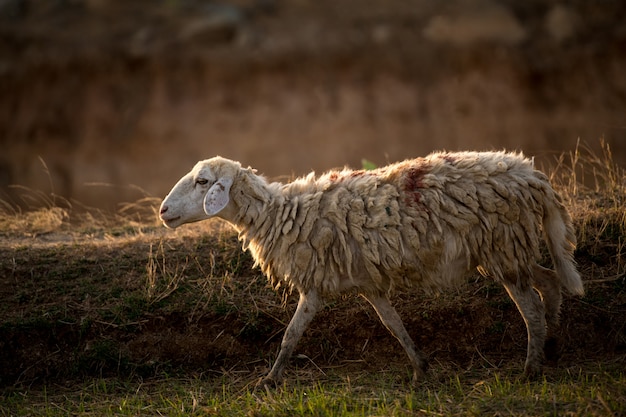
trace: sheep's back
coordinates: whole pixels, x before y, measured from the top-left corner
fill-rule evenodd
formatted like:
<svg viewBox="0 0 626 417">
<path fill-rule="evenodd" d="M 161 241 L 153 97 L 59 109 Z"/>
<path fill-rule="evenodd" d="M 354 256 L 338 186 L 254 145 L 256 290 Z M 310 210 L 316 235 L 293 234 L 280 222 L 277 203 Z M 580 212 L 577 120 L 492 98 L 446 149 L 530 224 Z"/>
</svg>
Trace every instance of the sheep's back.
<svg viewBox="0 0 626 417">
<path fill-rule="evenodd" d="M 275 286 L 283 282 L 304 291 L 313 287 L 323 292 L 334 293 L 354 287 L 363 292 L 383 293 L 412 286 L 437 288 L 442 286 L 442 281 L 456 277 L 446 273 L 450 265 L 467 270 L 477 266 L 497 279 L 504 279 L 519 270 L 531 268 L 537 258 L 545 187 L 550 187 L 544 176 L 533 169 L 530 161 L 520 156 L 504 153 L 443 154 L 403 162 L 372 171 L 333 171 L 318 178 L 311 176 L 284 186 L 281 194 L 285 197 L 272 217 L 273 224 L 255 256 Z"/>
</svg>

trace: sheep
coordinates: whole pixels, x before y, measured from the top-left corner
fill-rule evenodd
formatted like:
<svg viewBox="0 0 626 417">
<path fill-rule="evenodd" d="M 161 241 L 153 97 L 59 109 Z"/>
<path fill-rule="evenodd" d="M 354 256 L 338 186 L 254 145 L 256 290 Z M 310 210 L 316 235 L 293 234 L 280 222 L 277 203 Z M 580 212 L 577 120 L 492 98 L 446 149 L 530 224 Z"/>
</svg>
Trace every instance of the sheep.
<svg viewBox="0 0 626 417">
<path fill-rule="evenodd" d="M 303 333 L 321 307 L 325 298 L 349 291 L 358 293 L 372 305 L 384 325 L 401 344 L 409 358 L 415 383 L 424 377 L 427 365 L 424 355 L 417 349 L 390 300 L 392 293 L 417 288 L 434 291 L 459 284 L 475 270 L 503 285 L 524 319 L 527 329 L 527 354 L 523 374 L 533 376 L 540 372 L 547 334 L 550 338 L 558 325 L 562 287 L 576 295 L 584 295 L 584 288 L 573 258 L 576 239 L 570 216 L 545 174 L 535 169 L 532 161 L 519 152 L 440 152 L 371 170 L 332 170 L 318 177 L 313 173 L 285 184 L 269 181 L 238 162 L 219 157 L 201 161 L 173 187 L 160 206 L 160 220 L 169 228 L 218 216 L 235 227 L 244 250 L 248 249 L 274 289 L 283 286 L 300 294 L 297 308 L 285 331 L 277 358 L 261 385 L 277 385 L 282 381 L 284 368 Z M 542 232 L 554 265 L 555 271 L 540 266 L 540 236 Z"/>
</svg>

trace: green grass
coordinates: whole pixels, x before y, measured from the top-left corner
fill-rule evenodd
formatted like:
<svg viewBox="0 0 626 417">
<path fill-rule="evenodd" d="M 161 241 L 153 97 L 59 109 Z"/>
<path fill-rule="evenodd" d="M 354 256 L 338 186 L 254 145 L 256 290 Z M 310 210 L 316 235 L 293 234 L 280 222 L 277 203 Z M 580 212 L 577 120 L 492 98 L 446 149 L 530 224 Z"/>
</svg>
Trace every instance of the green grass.
<svg viewBox="0 0 626 417">
<path fill-rule="evenodd" d="M 575 416 L 599 416 L 622 415 L 626 412 L 626 380 L 622 369 L 588 371 L 567 369 L 556 374 L 530 383 L 501 372 L 466 372 L 450 373 L 441 380 L 429 380 L 416 388 L 401 382 L 392 373 L 372 374 L 356 374 L 351 377 L 329 374 L 322 381 L 313 382 L 307 378 L 302 382 L 296 380 L 278 389 L 257 391 L 249 386 L 242 386 L 238 376 L 225 374 L 212 376 L 203 375 L 195 378 L 164 377 L 138 381 L 125 381 L 118 379 L 93 379 L 78 385 L 14 391 L 3 395 L 0 409 L 3 415 L 65 416 L 70 415 L 126 416 L 149 415 L 187 416 L 191 415 L 244 416 L 410 416 L 418 415 L 439 416 L 529 415 L 536 416 L 570 415 Z"/>
</svg>

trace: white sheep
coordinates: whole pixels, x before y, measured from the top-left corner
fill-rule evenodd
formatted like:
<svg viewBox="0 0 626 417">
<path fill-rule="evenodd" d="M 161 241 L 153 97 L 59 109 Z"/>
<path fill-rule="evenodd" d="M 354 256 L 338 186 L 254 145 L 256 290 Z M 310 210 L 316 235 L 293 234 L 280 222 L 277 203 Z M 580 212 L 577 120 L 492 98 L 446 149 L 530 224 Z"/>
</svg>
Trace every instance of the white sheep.
<svg viewBox="0 0 626 417">
<path fill-rule="evenodd" d="M 435 153 L 425 157 L 397 163 L 374 170 L 333 170 L 317 178 L 313 173 L 287 184 L 269 183 L 250 168 L 242 168 L 240 163 L 219 157 L 201 161 L 175 185 L 161 205 L 160 218 L 170 228 L 216 216 L 230 222 L 239 233 L 239 238 L 275 288 L 283 284 L 299 292 L 298 307 L 285 332 L 278 357 L 262 384 L 277 384 L 298 341 L 322 304 L 322 298 L 348 291 L 356 291 L 371 303 L 385 326 L 401 343 L 413 365 L 415 381 L 426 371 L 426 362 L 416 348 L 389 299 L 392 292 L 411 288 L 440 289 L 460 282 L 474 269 L 502 284 L 517 306 L 527 326 L 528 340 L 525 374 L 534 375 L 540 370 L 546 336 L 556 328 L 561 301 L 561 287 L 581 296 L 585 290 L 572 258 L 576 239 L 569 214 L 544 174 L 534 169 L 532 161 L 520 154 L 501 152 L 462 152 L 458 153 Z M 537 265 L 542 231 L 553 261 L 555 272 Z"/>
</svg>

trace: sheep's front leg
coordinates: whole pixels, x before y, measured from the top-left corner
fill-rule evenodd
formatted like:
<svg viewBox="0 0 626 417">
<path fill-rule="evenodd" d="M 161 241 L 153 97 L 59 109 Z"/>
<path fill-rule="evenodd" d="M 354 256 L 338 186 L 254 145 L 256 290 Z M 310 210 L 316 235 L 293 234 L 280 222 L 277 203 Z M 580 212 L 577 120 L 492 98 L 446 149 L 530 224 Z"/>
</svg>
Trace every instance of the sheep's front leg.
<svg viewBox="0 0 626 417">
<path fill-rule="evenodd" d="M 289 324 L 283 337 L 280 351 L 274 364 L 268 375 L 259 383 L 263 386 L 278 385 L 282 380 L 282 373 L 295 347 L 316 313 L 320 309 L 321 303 L 318 294 L 313 290 L 306 293 L 301 293 L 296 311 Z"/>
<path fill-rule="evenodd" d="M 416 349 L 414 343 L 410 337 L 399 315 L 386 297 L 368 295 L 362 294 L 374 308 L 382 322 L 385 326 L 400 343 L 406 352 L 414 369 L 413 378 L 413 382 L 417 383 L 420 379 L 424 377 L 427 367 L 427 362 Z"/>
</svg>

